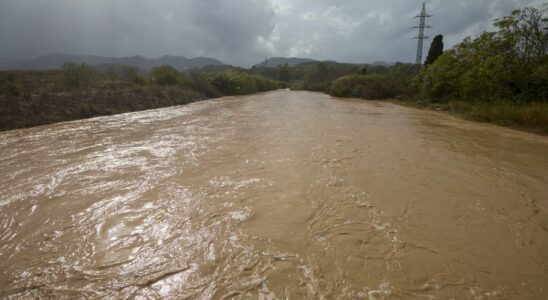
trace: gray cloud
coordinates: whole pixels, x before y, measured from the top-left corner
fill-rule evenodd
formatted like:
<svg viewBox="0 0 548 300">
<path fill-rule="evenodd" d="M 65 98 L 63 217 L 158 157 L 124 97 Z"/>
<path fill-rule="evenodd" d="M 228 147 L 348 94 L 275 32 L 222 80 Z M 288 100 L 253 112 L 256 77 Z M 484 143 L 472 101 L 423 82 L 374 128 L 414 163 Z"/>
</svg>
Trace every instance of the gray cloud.
<svg viewBox="0 0 548 300">
<path fill-rule="evenodd" d="M 408 28 L 414 25 L 413 15 L 417 14 L 422 1 L 412 0 L 373 0 L 369 1 L 357 0 L 333 1 L 327 0 L 237 0 L 100 0 L 88 1 L 78 0 L 0 0 L 0 57 L 17 58 L 29 58 L 54 52 L 111 56 L 143 55 L 149 57 L 156 57 L 166 54 L 188 56 L 210 56 L 232 64 L 248 66 L 260 60 L 265 56 L 297 56 L 353 62 L 369 62 L 377 60 L 396 61 L 413 61 L 415 44 L 411 39 L 415 32 Z M 508 14 L 513 9 L 543 2 L 538 0 L 431 0 L 426 2 L 429 12 L 434 15 L 429 21 L 435 27 L 427 32 L 431 35 L 440 33 L 446 36 L 446 45 L 452 46 L 464 37 L 492 29 L 491 24 L 495 18 Z"/>
</svg>

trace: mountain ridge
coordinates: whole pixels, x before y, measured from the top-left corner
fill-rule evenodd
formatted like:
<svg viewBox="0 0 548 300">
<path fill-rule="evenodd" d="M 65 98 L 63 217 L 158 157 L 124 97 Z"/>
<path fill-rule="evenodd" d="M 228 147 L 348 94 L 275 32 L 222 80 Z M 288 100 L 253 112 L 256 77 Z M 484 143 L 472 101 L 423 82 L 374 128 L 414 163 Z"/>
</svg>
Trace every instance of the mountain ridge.
<svg viewBox="0 0 548 300">
<path fill-rule="evenodd" d="M 64 53 L 52 53 L 46 55 L 40 56 L 36 58 L 27 60 L 20 60 L 0 59 L 0 70 L 41 70 L 58 69 L 65 63 L 81 63 L 95 67 L 103 65 L 123 65 L 135 67 L 142 71 L 149 72 L 153 67 L 164 65 L 170 65 L 174 68 L 180 71 L 211 65 L 223 66 L 225 64 L 217 59 L 204 57 L 188 58 L 181 56 L 177 56 L 165 55 L 158 58 L 148 58 L 138 55 L 123 57 L 112 57 L 92 55 L 75 55 Z"/>
<path fill-rule="evenodd" d="M 299 64 L 309 62 L 316 62 L 317 60 L 307 58 L 289 57 L 271 57 L 273 58 L 269 58 L 265 61 L 263 61 L 252 66 L 257 68 L 260 67 L 275 67 L 279 65 L 283 65 L 287 63 L 289 67 L 290 66 L 298 65 Z"/>
</svg>

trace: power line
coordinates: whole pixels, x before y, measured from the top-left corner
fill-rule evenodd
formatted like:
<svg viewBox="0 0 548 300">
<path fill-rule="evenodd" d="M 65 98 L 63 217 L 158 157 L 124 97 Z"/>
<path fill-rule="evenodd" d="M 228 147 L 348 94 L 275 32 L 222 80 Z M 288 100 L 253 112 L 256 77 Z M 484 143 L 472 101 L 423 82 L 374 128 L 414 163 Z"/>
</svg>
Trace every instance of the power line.
<svg viewBox="0 0 548 300">
<path fill-rule="evenodd" d="M 416 62 L 417 66 L 422 64 L 423 46 L 424 39 L 428 39 L 429 37 L 425 35 L 425 28 L 429 28 L 433 27 L 431 26 L 426 25 L 426 18 L 428 18 L 432 16 L 433 15 L 427 15 L 426 12 L 425 3 L 423 2 L 422 6 L 422 10 L 420 14 L 420 15 L 415 16 L 415 18 L 419 18 L 419 25 L 411 28 L 417 29 L 416 28 L 420 29 L 419 30 L 418 35 L 412 39 L 417 39 L 418 41 L 416 57 Z"/>
</svg>

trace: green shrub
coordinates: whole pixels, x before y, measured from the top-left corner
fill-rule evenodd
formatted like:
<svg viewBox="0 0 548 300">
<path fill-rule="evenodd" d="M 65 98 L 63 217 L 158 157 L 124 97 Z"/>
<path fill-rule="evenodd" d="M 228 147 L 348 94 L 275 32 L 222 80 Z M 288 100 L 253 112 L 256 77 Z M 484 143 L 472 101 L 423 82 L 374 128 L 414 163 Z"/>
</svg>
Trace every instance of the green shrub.
<svg viewBox="0 0 548 300">
<path fill-rule="evenodd" d="M 357 97 L 367 99 L 384 99 L 394 97 L 401 92 L 397 90 L 391 85 L 389 76 L 383 75 L 357 75 L 344 76 L 334 81 L 331 88 L 331 94 L 338 97 Z"/>
<path fill-rule="evenodd" d="M 289 88 L 292 90 L 307 90 L 307 86 L 305 81 L 301 80 L 297 80 L 290 83 Z"/>
<path fill-rule="evenodd" d="M 525 129 L 535 132 L 544 134 L 548 134 L 548 103 L 517 103 L 509 101 L 478 102 L 460 101 L 449 101 L 447 105 L 449 111 L 463 116 L 474 121 L 487 122 L 510 127 Z"/>
<path fill-rule="evenodd" d="M 485 32 L 475 39 L 467 38 L 451 50 L 447 51 L 442 55 L 431 65 L 424 69 L 416 79 L 416 85 L 421 97 L 436 101 L 452 99 L 460 99 L 472 102 L 489 102 L 503 100 L 518 102 L 548 102 L 548 57 L 546 53 L 546 42 L 548 38 L 548 20 L 546 16 L 548 5 L 539 9 L 529 8 L 514 11 L 511 15 L 497 20 L 494 25 L 499 29 L 494 32 Z"/>
<path fill-rule="evenodd" d="M 0 81 L 0 95 L 18 96 L 22 93 L 21 92 L 19 85 L 14 81 L 16 80 L 8 80 L 4 81 Z"/>
<path fill-rule="evenodd" d="M 164 86 L 171 85 L 180 85 L 189 86 L 192 82 L 190 78 L 184 74 L 178 71 L 172 67 L 168 65 L 156 67 L 150 71 L 150 76 L 153 83 Z"/>
<path fill-rule="evenodd" d="M 201 93 L 210 98 L 214 98 L 219 97 L 221 96 L 221 92 L 211 83 L 205 75 L 200 73 L 195 72 L 191 72 L 193 73 L 190 73 L 190 79 L 192 80 L 191 87 L 193 89 Z"/>
<path fill-rule="evenodd" d="M 259 75 L 252 75 L 243 72 L 231 70 L 219 73 L 214 73 L 209 75 L 209 82 L 219 90 L 223 95 L 243 95 L 272 90 L 279 88 L 278 82 L 271 80 Z"/>
<path fill-rule="evenodd" d="M 122 80 L 127 81 L 134 83 L 138 85 L 144 85 L 148 83 L 147 77 L 143 74 L 141 74 L 137 68 L 132 66 L 123 66 L 119 67 L 119 76 Z"/>
<path fill-rule="evenodd" d="M 67 89 L 75 89 L 79 88 L 86 87 L 91 83 L 95 75 L 95 71 L 89 67 L 84 64 L 69 63 L 65 63 L 61 68 L 63 86 Z"/>
</svg>

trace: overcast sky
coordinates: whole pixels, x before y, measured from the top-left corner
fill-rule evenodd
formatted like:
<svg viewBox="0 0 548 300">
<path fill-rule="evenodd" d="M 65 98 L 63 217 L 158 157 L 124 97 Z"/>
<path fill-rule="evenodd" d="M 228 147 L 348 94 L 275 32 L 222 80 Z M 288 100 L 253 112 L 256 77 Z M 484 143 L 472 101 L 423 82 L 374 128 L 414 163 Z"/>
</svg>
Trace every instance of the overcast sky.
<svg viewBox="0 0 548 300">
<path fill-rule="evenodd" d="M 412 0 L 165 0 L 0 0 L 0 58 L 30 58 L 55 52 L 109 56 L 123 56 L 140 55 L 153 58 L 166 54 L 190 57 L 203 56 L 213 57 L 230 64 L 248 66 L 256 63 L 265 57 L 280 56 L 308 57 L 321 60 L 332 59 L 343 62 L 404 61 L 414 61 L 416 41 L 410 39 L 417 33 L 410 29 L 418 21 L 412 17 L 418 14 L 422 1 Z M 428 35 L 444 34 L 446 47 L 452 46 L 463 38 L 490 29 L 493 19 L 506 15 L 514 9 L 542 3 L 542 0 L 428 0 L 427 11 L 434 16 L 427 21 L 434 27 L 427 31 Z M 430 46 L 428 40 L 425 51 Z"/>
</svg>

